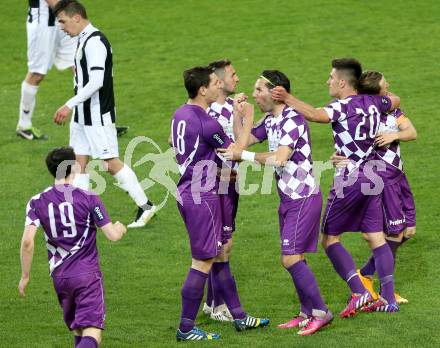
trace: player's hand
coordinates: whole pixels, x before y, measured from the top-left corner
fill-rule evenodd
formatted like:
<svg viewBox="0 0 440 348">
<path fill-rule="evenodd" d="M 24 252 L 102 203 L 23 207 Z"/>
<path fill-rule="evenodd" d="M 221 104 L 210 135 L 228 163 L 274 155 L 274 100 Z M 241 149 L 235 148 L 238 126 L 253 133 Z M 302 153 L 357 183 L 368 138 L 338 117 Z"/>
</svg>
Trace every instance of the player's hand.
<svg viewBox="0 0 440 348">
<path fill-rule="evenodd" d="M 118 221 L 117 220 L 114 224 L 115 228 L 123 235 L 125 235 L 127 231 L 127 229 L 125 225 Z"/>
<path fill-rule="evenodd" d="M 232 144 L 226 149 L 220 148 L 216 150 L 226 159 L 229 160 L 233 160 L 238 161 L 236 160 L 241 160 L 241 156 L 242 150 L 237 148 L 235 145 L 236 144 Z"/>
<path fill-rule="evenodd" d="M 247 102 L 244 102 L 242 103 L 243 107 L 243 119 L 247 121 L 248 123 L 253 124 L 254 116 L 254 105 Z"/>
<path fill-rule="evenodd" d="M 336 152 L 331 155 L 330 160 L 333 166 L 337 168 L 345 168 L 350 162 L 350 160 L 346 157 L 341 155 Z"/>
<path fill-rule="evenodd" d="M 54 116 L 54 122 L 59 125 L 64 125 L 67 120 L 68 120 L 71 110 L 70 108 L 65 105 L 64 105 L 57 110 Z"/>
<path fill-rule="evenodd" d="M 234 96 L 234 103 L 239 103 L 246 102 L 248 100 L 248 96 L 244 93 L 239 93 Z"/>
<path fill-rule="evenodd" d="M 410 239 L 408 238 L 412 238 L 416 233 L 416 228 L 415 226 L 413 227 L 407 227 L 403 234 L 404 237 Z"/>
<path fill-rule="evenodd" d="M 29 277 L 23 277 L 23 275 L 19 282 L 18 289 L 19 293 L 21 297 L 25 297 L 25 290 L 29 282 Z"/>
<path fill-rule="evenodd" d="M 272 99 L 281 102 L 285 102 L 289 95 L 289 94 L 284 87 L 280 86 L 275 86 L 271 91 L 272 95 Z"/>
<path fill-rule="evenodd" d="M 397 140 L 398 140 L 398 137 L 397 132 L 393 132 L 391 133 L 380 133 L 376 136 L 375 141 L 375 145 L 381 147 L 387 146 Z"/>
</svg>

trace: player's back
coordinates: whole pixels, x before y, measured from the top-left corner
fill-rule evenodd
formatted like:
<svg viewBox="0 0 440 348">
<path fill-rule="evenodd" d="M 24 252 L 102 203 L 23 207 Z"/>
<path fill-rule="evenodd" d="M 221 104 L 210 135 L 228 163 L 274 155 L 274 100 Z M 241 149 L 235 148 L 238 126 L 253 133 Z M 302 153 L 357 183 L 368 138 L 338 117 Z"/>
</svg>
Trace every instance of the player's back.
<svg viewBox="0 0 440 348">
<path fill-rule="evenodd" d="M 57 185 L 48 188 L 43 192 L 31 198 L 27 207 L 27 224 L 41 225 L 44 229 L 49 261 L 50 272 L 53 276 L 62 277 L 70 277 L 92 272 L 99 271 L 99 259 L 96 244 L 96 225 L 101 227 L 110 221 L 99 197 L 91 192 L 84 191 L 69 185 Z"/>
<path fill-rule="evenodd" d="M 210 191 L 206 195 L 208 198 L 210 193 L 215 192 L 218 184 L 216 176 L 217 172 L 216 157 L 216 148 L 229 144 L 231 141 L 225 134 L 219 123 L 214 119 L 207 115 L 206 111 L 201 106 L 186 104 L 177 109 L 173 116 L 172 125 L 172 140 L 181 177 L 178 184 L 178 188 L 181 195 L 192 194 L 191 189 L 197 190 L 197 187 L 203 187 L 207 185 L 212 186 L 208 181 L 214 180 L 215 182 Z M 190 188 L 193 182 L 200 183 L 194 188 Z M 200 170 L 194 171 L 195 168 Z"/>
<path fill-rule="evenodd" d="M 348 175 L 356 168 L 362 168 L 365 162 L 371 160 L 375 159 L 374 148 L 374 140 L 379 130 L 381 115 L 389 111 L 391 104 L 391 100 L 387 97 L 368 95 L 355 95 L 341 100 L 337 100 L 328 105 L 325 109 L 332 123 L 335 148 L 337 152 L 351 160 L 351 164 L 345 170 L 344 175 Z"/>
</svg>

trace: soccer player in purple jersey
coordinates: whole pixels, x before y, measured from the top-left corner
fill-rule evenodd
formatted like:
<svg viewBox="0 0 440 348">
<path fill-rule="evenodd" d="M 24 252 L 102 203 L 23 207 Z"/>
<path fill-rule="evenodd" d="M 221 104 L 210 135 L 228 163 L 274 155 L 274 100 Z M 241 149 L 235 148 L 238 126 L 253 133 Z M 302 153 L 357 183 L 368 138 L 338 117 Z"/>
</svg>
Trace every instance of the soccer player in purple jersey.
<svg viewBox="0 0 440 348">
<path fill-rule="evenodd" d="M 55 178 L 55 184 L 44 191 L 32 197 L 27 205 L 25 228 L 21 244 L 21 258 L 22 274 L 18 288 L 20 295 L 24 297 L 26 288 L 29 282 L 34 249 L 34 240 L 38 227 L 42 225 L 48 251 L 49 267 L 59 302 L 63 310 L 65 322 L 69 330 L 73 331 L 75 347 L 80 348 L 88 348 L 97 347 L 101 341 L 105 318 L 105 308 L 102 276 L 100 269 L 98 252 L 96 246 L 96 228 L 100 228 L 109 240 L 118 241 L 126 232 L 126 227 L 118 222 L 112 223 L 102 202 L 97 195 L 72 186 L 74 174 L 72 168 L 75 162 L 75 155 L 73 149 L 68 147 L 51 150 L 45 159 L 49 171 Z"/>
<path fill-rule="evenodd" d="M 342 245 L 341 234 L 350 231 L 361 231 L 367 240 L 375 258 L 375 264 L 381 284 L 383 301 L 386 305 L 380 307 L 385 311 L 390 312 L 399 311 L 394 295 L 394 266 L 392 253 L 384 238 L 383 227 L 383 214 L 381 204 L 380 177 L 371 175 L 376 164 L 374 151 L 375 139 L 379 129 L 381 115 L 393 110 L 399 106 L 400 100 L 397 96 L 374 96 L 358 94 L 358 83 L 362 70 L 361 65 L 357 60 L 349 58 L 333 59 L 330 76 L 327 82 L 330 96 L 337 99 L 326 107 L 317 109 L 287 93 L 281 86 L 273 89 L 274 100 L 282 100 L 302 113 L 308 121 L 323 123 L 332 123 L 334 141 L 336 151 L 350 160 L 346 167 L 337 169 L 332 189 L 330 191 L 322 225 L 323 238 L 322 243 L 328 257 L 339 275 L 349 286 L 352 293 L 347 305 L 340 314 L 342 318 L 353 316 L 364 306 L 373 301 L 371 294 L 364 287 L 357 272 L 352 256 Z M 372 190 L 370 177 L 376 179 Z"/>
<path fill-rule="evenodd" d="M 234 128 L 234 99 L 230 96 L 235 93 L 239 78 L 230 60 L 226 59 L 210 63 L 209 65 L 214 71 L 221 83 L 221 87 L 218 97 L 215 102 L 210 105 L 207 111 L 208 115 L 212 117 L 218 121 L 222 127 L 226 135 L 233 141 L 235 141 Z M 236 186 L 237 165 L 233 162 L 228 166 L 226 162 L 218 161 L 219 166 L 229 172 L 228 175 L 220 175 L 220 180 L 225 182 L 225 192 L 219 192 L 220 201 L 221 201 L 223 223 L 222 230 L 222 251 L 218 257 L 218 261 L 213 264 L 213 269 L 229 268 L 229 260 L 232 248 L 232 235 L 235 230 L 235 219 L 237 211 L 239 195 L 237 191 Z M 208 280 L 206 302 L 203 307 L 204 313 L 210 316 L 212 320 L 225 321 L 232 321 L 233 319 L 218 289 L 218 281 L 213 275 L 211 271 Z"/>
<path fill-rule="evenodd" d="M 417 133 L 412 123 L 403 113 L 400 109 L 396 109 L 382 117 L 379 132 L 376 138 L 376 153 L 386 164 L 386 172 L 379 172 L 384 182 L 384 188 L 382 196 L 382 200 L 384 215 L 384 229 L 386 241 L 390 247 L 395 261 L 397 249 L 409 238 L 415 234 L 415 212 L 414 201 L 403 167 L 403 163 L 400 152 L 400 141 L 410 141 L 416 139 Z M 359 93 L 373 95 L 387 95 L 389 86 L 382 73 L 375 71 L 362 72 L 359 83 Z M 359 271 L 362 282 L 377 301 L 379 295 L 374 291 L 373 282 L 373 276 L 376 269 L 373 255 Z M 406 299 L 395 293 L 397 303 L 408 303 Z M 345 157 L 333 156 L 333 160 L 345 160 Z"/>
<path fill-rule="evenodd" d="M 218 193 L 219 181 L 217 174 L 218 167 L 216 161 L 216 149 L 235 147 L 247 142 L 247 136 L 250 132 L 253 120 L 253 110 L 250 104 L 243 102 L 237 105 L 237 112 L 244 115 L 244 131 L 239 134 L 237 144 L 233 143 L 216 120 L 206 114 L 206 109 L 217 99 L 221 84 L 211 67 L 195 67 L 184 72 L 184 83 L 189 99 L 187 103 L 177 109 L 173 116 L 171 128 L 172 141 L 181 177 L 178 183 L 178 207 L 188 232 L 192 257 L 192 264 L 182 289 L 182 310 L 179 328 L 176 333 L 177 341 L 218 339 L 220 335 L 207 333 L 195 326 L 195 319 L 203 297 L 205 283 L 212 268 L 213 274 L 219 281 L 219 290 L 234 320 L 234 326 L 239 331 L 268 325 L 270 320 L 251 317 L 243 311 L 233 276 L 228 267 L 218 268 L 211 267 L 221 252 L 222 216 L 220 200 Z"/>
<path fill-rule="evenodd" d="M 322 197 L 319 187 L 314 181 L 310 133 L 308 125 L 302 114 L 282 102 L 274 101 L 271 95 L 271 90 L 276 86 L 281 86 L 290 93 L 290 81 L 282 72 L 275 70 L 265 70 L 256 82 L 253 95 L 257 104 L 266 115 L 262 122 L 254 128 L 247 144 L 250 145 L 267 140 L 269 145 L 269 152 L 259 153 L 231 149 L 225 150 L 225 158 L 233 160 L 246 160 L 255 161 L 264 165 L 273 165 L 280 201 L 279 211 L 280 239 L 282 254 L 282 263 L 291 276 L 299 298 L 301 307 L 299 314 L 288 322 L 277 326 L 281 328 L 289 328 L 300 327 L 299 335 L 311 335 L 332 321 L 333 316 L 322 299 L 318 285 L 313 273 L 305 261 L 305 253 L 316 252 L 319 233 L 319 225 L 322 206 Z"/>
</svg>

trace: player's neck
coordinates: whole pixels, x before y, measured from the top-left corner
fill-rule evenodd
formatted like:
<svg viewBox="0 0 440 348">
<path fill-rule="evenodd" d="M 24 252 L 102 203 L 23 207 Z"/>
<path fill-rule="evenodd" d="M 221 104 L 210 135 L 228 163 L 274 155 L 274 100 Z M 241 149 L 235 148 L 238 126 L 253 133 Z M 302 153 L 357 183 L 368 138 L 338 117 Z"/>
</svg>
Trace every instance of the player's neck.
<svg viewBox="0 0 440 348">
<path fill-rule="evenodd" d="M 277 117 L 281 115 L 286 105 L 287 104 L 282 103 L 280 104 L 275 104 L 273 108 L 272 113 L 275 117 Z"/>
<path fill-rule="evenodd" d="M 202 96 L 196 96 L 195 98 L 191 99 L 188 100 L 187 104 L 191 105 L 195 105 L 199 106 L 205 110 L 209 107 L 209 105 L 206 101 Z"/>
<path fill-rule="evenodd" d="M 90 21 L 88 20 L 83 19 L 80 24 L 79 29 L 80 30 L 79 34 L 81 34 L 90 23 Z"/>
<path fill-rule="evenodd" d="M 356 95 L 358 94 L 356 90 L 352 88 L 349 88 L 351 89 L 347 89 L 342 91 L 341 92 L 339 99 L 345 99 L 350 96 Z"/>
<path fill-rule="evenodd" d="M 227 100 L 228 95 L 222 92 L 221 92 L 219 96 L 216 101 L 218 104 L 223 105 L 226 103 L 226 98 Z"/>
<path fill-rule="evenodd" d="M 73 177 L 74 176 L 70 175 L 68 177 L 61 179 L 55 179 L 55 185 L 72 185 L 73 183 Z"/>
</svg>

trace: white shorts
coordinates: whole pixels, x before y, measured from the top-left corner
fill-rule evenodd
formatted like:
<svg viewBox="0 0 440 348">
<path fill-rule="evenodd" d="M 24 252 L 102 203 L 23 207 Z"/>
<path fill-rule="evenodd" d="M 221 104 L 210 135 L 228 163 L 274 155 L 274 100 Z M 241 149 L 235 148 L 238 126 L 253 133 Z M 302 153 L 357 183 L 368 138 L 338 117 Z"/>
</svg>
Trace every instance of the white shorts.
<svg viewBox="0 0 440 348">
<path fill-rule="evenodd" d="M 100 159 L 104 160 L 119 157 L 118 149 L 117 134 L 115 124 L 87 126 L 76 122 L 70 122 L 70 146 L 73 148 L 76 155 L 85 155 L 90 156 L 94 159 Z"/>
<path fill-rule="evenodd" d="M 61 30 L 59 24 L 56 22 L 55 26 L 49 26 L 36 20 L 31 23 L 27 22 L 27 40 L 28 46 L 27 50 L 28 58 L 28 68 L 29 72 L 38 73 L 44 75 L 49 71 L 54 63 L 58 71 L 74 66 L 74 57 L 78 39 L 70 37 Z"/>
</svg>

